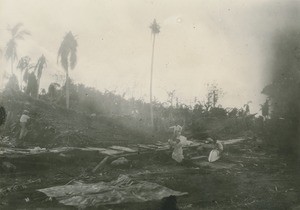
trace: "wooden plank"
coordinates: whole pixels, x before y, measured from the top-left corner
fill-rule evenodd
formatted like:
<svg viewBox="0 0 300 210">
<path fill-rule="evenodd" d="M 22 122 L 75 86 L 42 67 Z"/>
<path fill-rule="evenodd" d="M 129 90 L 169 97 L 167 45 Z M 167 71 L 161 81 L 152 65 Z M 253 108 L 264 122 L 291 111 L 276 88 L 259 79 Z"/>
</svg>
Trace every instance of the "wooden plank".
<svg viewBox="0 0 300 210">
<path fill-rule="evenodd" d="M 101 148 L 93 147 L 89 147 L 85 148 L 77 148 L 83 151 L 100 151 L 98 152 L 103 151 L 108 150 L 105 148 Z"/>
<path fill-rule="evenodd" d="M 136 152 L 138 151 L 133 149 L 132 148 L 120 146 L 112 146 L 109 148 L 116 150 L 120 150 L 126 152 L 131 152 L 129 153 Z"/>
<path fill-rule="evenodd" d="M 124 153 L 124 151 L 109 149 L 107 149 L 103 151 L 99 151 L 99 153 L 107 155 L 115 155 Z"/>
</svg>

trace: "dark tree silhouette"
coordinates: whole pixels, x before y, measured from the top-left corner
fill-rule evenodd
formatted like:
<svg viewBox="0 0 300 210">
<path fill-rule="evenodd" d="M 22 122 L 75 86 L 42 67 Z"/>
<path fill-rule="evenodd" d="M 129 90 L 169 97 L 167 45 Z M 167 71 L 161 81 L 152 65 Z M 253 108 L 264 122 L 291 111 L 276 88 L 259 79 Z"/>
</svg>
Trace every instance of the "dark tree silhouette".
<svg viewBox="0 0 300 210">
<path fill-rule="evenodd" d="M 69 102 L 70 96 L 69 85 L 70 81 L 69 76 L 69 68 L 74 69 L 77 63 L 77 48 L 78 44 L 76 39 L 70 30 L 65 36 L 62 42 L 58 51 L 58 60 L 64 69 L 66 73 L 66 84 L 65 82 L 66 90 L 66 104 L 67 110 L 69 107 Z"/>
<path fill-rule="evenodd" d="M 44 55 L 42 55 L 38 60 L 38 61 L 35 67 L 34 72 L 36 73 L 37 81 L 37 91 L 38 89 L 37 93 L 36 98 L 38 98 L 39 87 L 40 85 L 40 81 L 43 71 L 44 68 L 48 66 L 47 65 L 46 59 Z"/>
</svg>

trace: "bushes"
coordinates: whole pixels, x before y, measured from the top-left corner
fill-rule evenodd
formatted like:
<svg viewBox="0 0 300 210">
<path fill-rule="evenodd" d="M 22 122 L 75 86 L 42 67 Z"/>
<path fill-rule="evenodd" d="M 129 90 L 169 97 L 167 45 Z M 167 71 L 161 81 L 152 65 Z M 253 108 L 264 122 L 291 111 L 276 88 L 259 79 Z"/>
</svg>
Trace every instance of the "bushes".
<svg viewBox="0 0 300 210">
<path fill-rule="evenodd" d="M 235 108 L 228 110 L 221 107 L 211 107 L 208 109 L 200 103 L 196 104 L 193 108 L 184 104 L 176 104 L 176 106 L 167 106 L 163 103 L 156 102 L 154 105 L 154 120 L 155 124 L 154 131 L 162 135 L 167 132 L 169 127 L 173 125 L 178 124 L 185 127 L 185 131 L 191 135 L 189 137 L 199 138 L 203 139 L 208 137 L 221 138 L 230 138 L 230 136 L 237 136 L 248 130 L 253 128 L 254 121 L 243 110 Z M 146 132 L 151 131 L 150 122 L 150 105 L 142 100 L 137 100 L 133 98 L 126 100 L 122 95 L 118 95 L 112 91 L 106 91 L 103 93 L 93 88 L 87 87 L 81 84 L 75 84 L 71 82 L 70 87 L 70 107 L 75 110 L 85 113 L 89 115 L 93 113 L 109 116 L 114 118 L 119 117 L 122 124 L 130 130 L 134 129 Z M 64 98 L 64 86 L 60 88 L 58 85 L 51 84 L 46 95 L 49 100 L 54 101 L 63 107 L 65 102 Z"/>
<path fill-rule="evenodd" d="M 239 117 L 232 117 L 225 116 L 221 117 L 208 117 L 198 118 L 194 119 L 192 123 L 189 127 L 191 130 L 194 138 L 203 139 L 210 137 L 217 139 L 225 139 L 239 137 L 244 135 L 247 131 L 251 131 L 255 132 L 255 126 L 254 119 L 250 119 Z"/>
</svg>

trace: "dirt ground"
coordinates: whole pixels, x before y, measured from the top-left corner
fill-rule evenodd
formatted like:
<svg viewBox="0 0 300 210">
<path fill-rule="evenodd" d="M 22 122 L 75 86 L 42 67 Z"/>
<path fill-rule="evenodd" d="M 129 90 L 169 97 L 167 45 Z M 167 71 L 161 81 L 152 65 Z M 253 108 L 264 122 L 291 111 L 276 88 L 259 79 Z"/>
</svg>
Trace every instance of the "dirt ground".
<svg viewBox="0 0 300 210">
<path fill-rule="evenodd" d="M 130 164 L 124 168 L 113 167 L 109 164 L 96 173 L 90 172 L 104 157 L 95 152 L 74 151 L 63 155 L 55 154 L 33 155 L 21 158 L 3 158 L 2 162 L 7 161 L 17 166 L 13 172 L 1 171 L 0 182 L 1 190 L 0 209 L 77 209 L 61 205 L 54 199 L 50 199 L 45 195 L 37 191 L 37 189 L 66 184 L 73 180 L 89 183 L 114 180 L 121 174 L 126 174 L 135 180 L 143 180 L 157 183 L 177 191 L 188 192 L 188 195 L 176 198 L 179 209 L 193 210 L 198 209 L 295 209 L 300 205 L 298 166 L 279 156 L 270 148 L 250 140 L 226 146 L 223 157 L 215 163 L 207 163 L 206 159 L 200 159 L 182 164 L 174 163 L 168 152 L 162 152 L 136 155 L 129 157 Z M 125 209 L 131 210 L 150 209 L 159 209 L 161 201 L 153 201 L 142 203 L 131 203 L 100 206 L 87 209 L 114 209 L 118 210 Z"/>
</svg>

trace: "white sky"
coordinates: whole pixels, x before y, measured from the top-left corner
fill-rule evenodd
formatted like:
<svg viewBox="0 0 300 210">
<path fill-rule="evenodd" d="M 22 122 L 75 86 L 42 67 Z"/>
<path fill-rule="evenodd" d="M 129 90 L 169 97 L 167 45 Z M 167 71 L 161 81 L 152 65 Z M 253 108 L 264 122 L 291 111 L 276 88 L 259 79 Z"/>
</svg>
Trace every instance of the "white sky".
<svg viewBox="0 0 300 210">
<path fill-rule="evenodd" d="M 100 90 L 109 89 L 115 89 L 120 93 L 127 91 L 129 96 L 144 97 L 148 102 L 151 52 L 151 35 L 149 26 L 155 17 L 162 28 L 156 40 L 154 64 L 154 96 L 164 102 L 167 97 L 166 91 L 176 90 L 176 94 L 184 103 L 190 103 L 196 97 L 203 99 L 206 92 L 206 84 L 215 82 L 224 90 L 225 94 L 221 102 L 224 107 L 235 106 L 240 107 L 248 101 L 253 101 L 251 110 L 258 111 L 259 104 L 263 102 L 264 98 L 260 93 L 262 89 L 267 83 L 266 76 L 270 51 L 270 42 L 273 32 L 284 29 L 286 18 L 292 8 L 296 5 L 286 1 L 262 0 L 242 1 L 234 0 L 205 0 L 99 0 L 0 0 L 0 47 L 3 51 L 9 38 L 6 26 L 22 22 L 32 35 L 23 41 L 18 41 L 18 57 L 29 55 L 35 62 L 43 52 L 48 61 L 48 67 L 45 71 L 42 80 L 42 87 L 47 87 L 54 77 L 50 75 L 65 73 L 56 62 L 57 51 L 64 35 L 70 30 L 77 35 L 78 43 L 78 63 L 75 69 L 71 72 L 71 76 L 76 82 L 96 87 Z M 9 71 L 9 64 L 2 58 L 2 69 Z"/>
</svg>

